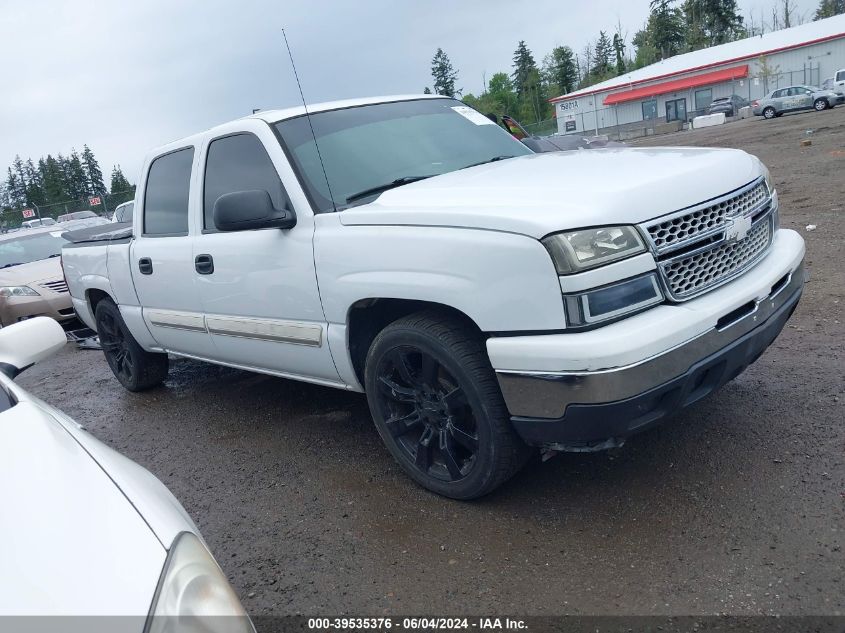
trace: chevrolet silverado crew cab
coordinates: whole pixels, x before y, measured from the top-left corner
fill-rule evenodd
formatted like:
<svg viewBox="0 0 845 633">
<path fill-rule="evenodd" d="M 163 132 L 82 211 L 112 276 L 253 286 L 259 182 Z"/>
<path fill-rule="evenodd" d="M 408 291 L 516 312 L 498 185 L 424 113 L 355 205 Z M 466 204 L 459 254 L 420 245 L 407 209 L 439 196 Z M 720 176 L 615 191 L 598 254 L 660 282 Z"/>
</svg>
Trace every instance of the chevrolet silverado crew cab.
<svg viewBox="0 0 845 633">
<path fill-rule="evenodd" d="M 108 364 L 125 388 L 137 392 L 164 381 L 170 354 L 365 393 L 378 431 L 397 463 L 418 483 L 445 496 L 467 499 L 488 493 L 518 470 L 536 446 L 546 452 L 595 450 L 620 445 L 627 437 L 716 390 L 755 360 L 777 336 L 799 301 L 804 281 L 804 242 L 795 231 L 778 228 L 778 197 L 765 166 L 754 156 L 730 149 L 626 148 L 535 154 L 477 111 L 449 98 L 410 96 L 336 102 L 257 114 L 163 146 L 148 155 L 137 191 L 132 225 L 112 225 L 70 234 L 62 262 L 76 313 L 99 334 Z"/>
</svg>

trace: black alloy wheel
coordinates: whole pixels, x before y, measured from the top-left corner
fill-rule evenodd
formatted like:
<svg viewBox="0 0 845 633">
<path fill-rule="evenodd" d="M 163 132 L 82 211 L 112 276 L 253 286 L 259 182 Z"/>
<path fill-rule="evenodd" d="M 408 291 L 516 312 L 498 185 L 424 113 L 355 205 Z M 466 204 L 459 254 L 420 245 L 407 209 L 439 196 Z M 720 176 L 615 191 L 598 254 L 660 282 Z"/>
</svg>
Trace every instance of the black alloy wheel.
<svg viewBox="0 0 845 633">
<path fill-rule="evenodd" d="M 483 335 L 469 322 L 451 314 L 429 310 L 408 315 L 386 326 L 376 337 L 368 351 L 364 371 L 364 383 L 371 412 L 379 435 L 400 466 L 414 481 L 433 492 L 456 499 L 473 499 L 489 493 L 519 470 L 534 451 L 525 445 L 515 432 L 494 371 L 489 360 Z"/>
<path fill-rule="evenodd" d="M 108 363 L 116 377 L 123 383 L 131 383 L 135 376 L 132 353 L 128 343 L 128 339 L 112 313 L 104 313 L 98 323 L 98 328 L 100 344 Z"/>
<path fill-rule="evenodd" d="M 119 309 L 111 299 L 105 298 L 97 303 L 95 314 L 96 328 L 104 355 L 115 376 L 122 385 L 130 391 L 142 391 L 162 383 L 167 376 L 169 369 L 169 362 L 167 354 L 146 351 L 138 344 L 124 321 Z"/>
<path fill-rule="evenodd" d="M 466 478 L 474 466 L 479 446 L 477 424 L 464 392 L 455 379 L 434 357 L 420 349 L 408 345 L 396 347 L 382 358 L 377 369 L 378 401 L 385 420 L 384 423 L 400 448 L 422 474 L 444 481 L 453 482 Z"/>
</svg>

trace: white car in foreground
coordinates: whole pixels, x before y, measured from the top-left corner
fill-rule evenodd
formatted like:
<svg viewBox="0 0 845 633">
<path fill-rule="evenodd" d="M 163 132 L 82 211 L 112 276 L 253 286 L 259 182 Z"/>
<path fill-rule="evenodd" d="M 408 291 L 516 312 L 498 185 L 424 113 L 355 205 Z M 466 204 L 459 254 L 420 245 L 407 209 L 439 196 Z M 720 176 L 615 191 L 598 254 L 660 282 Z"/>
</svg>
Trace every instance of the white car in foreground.
<svg viewBox="0 0 845 633">
<path fill-rule="evenodd" d="M 0 330 L 0 477 L 0 542 L 4 543 L 0 579 L 0 614 L 11 628 L 36 626 L 37 622 L 5 616 L 127 616 L 109 624 L 110 630 L 149 632 L 185 630 L 252 632 L 253 628 L 238 599 L 204 543 L 194 523 L 168 489 L 149 472 L 98 441 L 68 417 L 21 389 L 11 380 L 21 371 L 61 349 L 67 341 L 63 329 L 52 319 L 37 317 Z M 52 630 L 66 630 L 86 622 L 100 626 L 104 621 L 87 619 L 49 620 Z"/>
</svg>

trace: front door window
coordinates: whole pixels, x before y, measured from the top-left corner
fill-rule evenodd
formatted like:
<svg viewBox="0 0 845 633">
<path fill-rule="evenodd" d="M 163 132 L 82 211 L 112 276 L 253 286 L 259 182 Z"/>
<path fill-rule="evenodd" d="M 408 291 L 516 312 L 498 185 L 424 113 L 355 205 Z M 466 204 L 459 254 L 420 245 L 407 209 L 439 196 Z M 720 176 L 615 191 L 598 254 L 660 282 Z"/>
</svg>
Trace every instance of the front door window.
<svg viewBox="0 0 845 633">
<path fill-rule="evenodd" d="M 686 121 L 686 99 L 677 99 L 675 100 L 670 100 L 666 102 L 666 122 L 679 121 Z"/>
</svg>

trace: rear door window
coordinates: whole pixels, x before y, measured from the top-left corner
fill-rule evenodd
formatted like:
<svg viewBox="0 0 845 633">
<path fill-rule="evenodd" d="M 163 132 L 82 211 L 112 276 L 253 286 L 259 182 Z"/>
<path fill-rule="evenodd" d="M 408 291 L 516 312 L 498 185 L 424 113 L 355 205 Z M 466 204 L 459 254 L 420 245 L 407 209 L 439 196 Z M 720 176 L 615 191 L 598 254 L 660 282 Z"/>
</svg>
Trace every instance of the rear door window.
<svg viewBox="0 0 845 633">
<path fill-rule="evenodd" d="M 144 236 L 160 237 L 184 235 L 188 234 L 188 205 L 194 149 L 190 147 L 163 155 L 155 159 L 150 166 L 144 197 L 143 220 L 143 232 Z"/>
<path fill-rule="evenodd" d="M 204 182 L 204 228 L 208 231 L 216 231 L 213 216 L 214 205 L 218 198 L 225 194 L 241 191 L 256 190 L 267 191 L 275 207 L 280 210 L 285 207 L 286 197 L 282 183 L 274 166 L 261 141 L 251 133 L 243 133 L 216 139 L 210 143 L 207 155 Z"/>
</svg>

